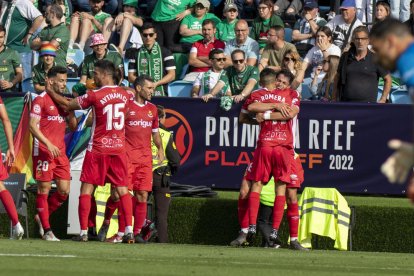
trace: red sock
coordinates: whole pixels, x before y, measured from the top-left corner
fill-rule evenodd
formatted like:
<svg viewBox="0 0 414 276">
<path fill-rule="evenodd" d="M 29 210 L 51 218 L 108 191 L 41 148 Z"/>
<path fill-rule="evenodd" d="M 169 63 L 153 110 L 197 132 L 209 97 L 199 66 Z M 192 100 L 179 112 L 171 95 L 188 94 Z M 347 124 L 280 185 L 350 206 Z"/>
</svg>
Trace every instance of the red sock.
<svg viewBox="0 0 414 276">
<path fill-rule="evenodd" d="M 292 238 L 297 238 L 298 236 L 299 216 L 298 205 L 297 201 L 296 203 L 291 203 L 287 205 L 287 217 L 289 226 L 290 236 Z"/>
<path fill-rule="evenodd" d="M 78 213 L 80 225 L 81 230 L 88 230 L 88 217 L 90 213 L 91 207 L 91 195 L 85 194 L 83 194 L 79 196 L 79 200 Z"/>
<path fill-rule="evenodd" d="M 248 205 L 249 203 L 248 198 L 243 199 L 239 197 L 238 202 L 238 215 L 239 223 L 241 228 L 248 228 L 249 224 L 249 218 Z"/>
<path fill-rule="evenodd" d="M 51 195 L 48 200 L 48 205 L 49 215 L 50 215 L 55 211 L 67 200 L 68 196 L 67 194 L 61 194 L 57 191 Z"/>
<path fill-rule="evenodd" d="M 276 196 L 273 210 L 273 228 L 278 230 L 280 226 L 281 222 L 283 218 L 285 202 L 286 201 L 286 197 L 284 195 L 282 196 Z"/>
<path fill-rule="evenodd" d="M 145 202 L 137 202 L 134 211 L 134 235 L 135 235 L 139 234 L 141 230 L 143 225 L 146 218 L 147 212 L 147 203 Z"/>
<path fill-rule="evenodd" d="M 36 199 L 36 206 L 39 217 L 43 228 L 46 229 L 50 229 L 49 214 L 48 199 L 48 195 L 46 194 L 39 194 L 38 192 Z"/>
<path fill-rule="evenodd" d="M 256 224 L 258 213 L 260 202 L 260 194 L 256 192 L 251 192 L 249 197 L 248 200 L 248 204 L 249 220 L 249 224 L 252 225 L 256 225 Z"/>
<path fill-rule="evenodd" d="M 113 201 L 112 197 L 109 197 L 106 203 L 106 205 L 104 217 L 104 222 L 105 224 L 109 224 L 112 217 L 115 211 L 118 207 L 118 202 Z"/>
<path fill-rule="evenodd" d="M 94 196 L 91 196 L 90 202 L 91 202 L 89 215 L 88 216 L 88 227 L 95 227 L 96 225 L 96 223 L 97 207 L 96 202 Z"/>
<path fill-rule="evenodd" d="M 14 226 L 19 222 L 18 217 L 17 211 L 12 197 L 9 191 L 7 190 L 2 190 L 4 191 L 0 192 L 0 198 L 9 217 L 12 222 L 13 227 Z"/>
<path fill-rule="evenodd" d="M 118 232 L 124 233 L 125 231 L 125 218 L 122 211 L 122 208 L 118 208 Z M 118 201 L 118 206 L 120 205 Z"/>
<path fill-rule="evenodd" d="M 120 197 L 120 205 L 122 209 L 124 217 L 126 227 L 131 226 L 132 226 L 132 202 L 131 197 L 129 193 L 127 193 Z"/>
</svg>

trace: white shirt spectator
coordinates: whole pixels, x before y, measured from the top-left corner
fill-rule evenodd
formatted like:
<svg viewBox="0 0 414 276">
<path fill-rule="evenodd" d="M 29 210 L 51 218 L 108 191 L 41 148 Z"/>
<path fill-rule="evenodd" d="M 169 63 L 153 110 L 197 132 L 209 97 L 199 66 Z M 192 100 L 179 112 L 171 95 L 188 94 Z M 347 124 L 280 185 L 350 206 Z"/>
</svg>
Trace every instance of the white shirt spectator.
<svg viewBox="0 0 414 276">
<path fill-rule="evenodd" d="M 364 24 L 358 19 L 357 18 L 352 28 L 351 32 L 349 36 L 348 41 L 345 42 L 345 37 L 351 24 L 347 24 L 344 20 L 342 16 L 343 15 L 336 15 L 333 19 L 326 24 L 326 26 L 330 28 L 333 34 L 333 43 L 337 46 L 342 49 L 346 47 L 343 47 L 344 43 L 346 44 L 350 43 L 352 37 L 352 33 L 355 28 Z"/>
</svg>

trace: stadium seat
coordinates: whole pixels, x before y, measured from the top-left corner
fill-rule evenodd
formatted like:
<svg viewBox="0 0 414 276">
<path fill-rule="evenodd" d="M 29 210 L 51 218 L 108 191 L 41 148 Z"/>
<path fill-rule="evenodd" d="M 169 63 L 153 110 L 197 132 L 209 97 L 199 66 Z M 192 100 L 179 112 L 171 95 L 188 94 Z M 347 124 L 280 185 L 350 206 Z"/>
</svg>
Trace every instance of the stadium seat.
<svg viewBox="0 0 414 276">
<path fill-rule="evenodd" d="M 129 59 L 124 59 L 124 77 L 126 77 L 127 79 L 128 75 L 128 71 Z"/>
<path fill-rule="evenodd" d="M 85 55 L 85 54 L 82 50 L 78 49 L 68 49 L 67 55 L 66 58 L 68 64 L 71 64 L 72 62 L 72 61 L 79 67 L 82 62 L 83 62 Z"/>
<path fill-rule="evenodd" d="M 68 78 L 67 81 L 67 88 L 70 94 L 72 94 L 72 87 L 80 81 L 80 79 L 78 78 Z"/>
<path fill-rule="evenodd" d="M 285 28 L 285 35 L 284 37 L 285 41 L 290 43 L 292 40 L 292 34 L 293 30 L 290 28 Z"/>
<path fill-rule="evenodd" d="M 35 92 L 35 91 L 33 83 L 32 78 L 26 78 L 28 79 L 23 80 L 21 84 L 22 86 L 22 91 L 23 93 L 30 92 Z"/>
<path fill-rule="evenodd" d="M 182 81 L 173 81 L 175 82 L 170 83 L 168 87 L 168 96 L 171 97 L 190 97 L 191 95 L 192 86 L 193 86 L 192 82 Z"/>
<path fill-rule="evenodd" d="M 411 104 L 412 102 L 412 100 L 407 90 L 396 90 L 398 91 L 393 91 L 390 95 L 390 99 L 391 103 L 396 104 Z"/>
<path fill-rule="evenodd" d="M 16 174 L 9 174 L 9 178 L 4 181 L 4 185 L 10 193 L 12 197 L 16 207 L 17 213 L 25 218 L 25 229 L 26 237 L 29 238 L 28 215 L 27 208 L 28 200 L 29 196 L 26 190 L 26 174 L 14 173 Z M 0 213 L 7 213 L 4 207 L 0 202 Z M 12 237 L 12 224 L 10 221 L 10 237 Z"/>
</svg>

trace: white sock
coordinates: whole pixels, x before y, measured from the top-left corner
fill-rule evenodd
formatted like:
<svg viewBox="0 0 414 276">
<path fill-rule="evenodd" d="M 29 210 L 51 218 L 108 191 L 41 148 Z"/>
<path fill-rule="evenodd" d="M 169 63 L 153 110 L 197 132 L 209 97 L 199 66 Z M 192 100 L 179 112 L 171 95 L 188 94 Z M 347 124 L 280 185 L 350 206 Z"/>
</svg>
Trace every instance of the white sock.
<svg viewBox="0 0 414 276">
<path fill-rule="evenodd" d="M 245 234 L 249 233 L 248 232 L 248 228 L 241 228 L 241 232 L 243 232 Z"/>
<path fill-rule="evenodd" d="M 74 40 L 69 40 L 69 43 L 68 48 L 72 48 L 71 49 L 73 48 Z"/>
<path fill-rule="evenodd" d="M 88 234 L 88 230 L 81 230 L 80 232 L 80 236 L 87 235 Z"/>
<path fill-rule="evenodd" d="M 125 230 L 125 234 L 128 234 L 133 232 L 133 227 L 131 226 L 126 226 Z"/>
<path fill-rule="evenodd" d="M 290 239 L 291 243 L 292 241 L 296 241 L 299 239 L 296 237 L 291 237 Z"/>
<path fill-rule="evenodd" d="M 13 226 L 15 228 L 22 225 L 20 223 L 19 221 L 17 224 Z"/>
<path fill-rule="evenodd" d="M 116 234 L 120 237 L 123 237 L 124 236 L 124 232 L 119 232 Z"/>
</svg>

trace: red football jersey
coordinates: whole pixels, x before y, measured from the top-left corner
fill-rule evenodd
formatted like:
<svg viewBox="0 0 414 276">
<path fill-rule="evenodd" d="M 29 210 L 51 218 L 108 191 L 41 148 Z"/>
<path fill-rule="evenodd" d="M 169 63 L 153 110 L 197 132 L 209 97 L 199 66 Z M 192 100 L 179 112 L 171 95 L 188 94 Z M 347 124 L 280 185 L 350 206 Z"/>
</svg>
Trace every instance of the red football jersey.
<svg viewBox="0 0 414 276">
<path fill-rule="evenodd" d="M 64 138 L 66 127 L 66 122 L 65 117 L 69 114 L 59 107 L 56 105 L 49 95 L 45 92 L 43 92 L 33 100 L 30 116 L 31 117 L 39 119 L 39 129 L 48 140 L 54 145 L 59 148 L 62 153 L 65 154 L 65 147 Z M 33 141 L 34 144 L 33 149 L 34 155 L 39 148 L 47 150 L 47 146 L 35 139 Z"/>
<path fill-rule="evenodd" d="M 292 119 L 287 121 L 276 121 L 266 120 L 260 124 L 260 131 L 257 146 L 294 146 L 294 138 L 297 118 Z M 256 92 L 252 93 L 250 98 L 246 102 L 247 106 L 245 108 L 250 104 L 254 102 L 271 103 L 285 103 L 299 107 L 300 104 L 299 95 L 295 90 L 290 89 L 269 91 L 265 89 L 261 89 Z"/>
<path fill-rule="evenodd" d="M 129 162 L 136 163 L 142 162 L 146 158 L 152 159 L 151 142 L 152 133 L 158 132 L 159 124 L 157 109 L 155 105 L 149 102 L 145 102 L 145 104 L 141 105 L 134 101 L 131 104 L 126 117 L 126 145 L 127 155 L 129 159 Z"/>
<path fill-rule="evenodd" d="M 117 86 L 105 86 L 96 90 L 90 90 L 82 96 L 76 98 L 82 110 L 92 106 L 93 115 L 92 136 L 88 146 L 88 150 L 97 153 L 111 155 L 121 154 L 125 152 L 125 117 L 133 97 L 132 93 L 129 92 L 124 89 Z"/>
</svg>

